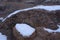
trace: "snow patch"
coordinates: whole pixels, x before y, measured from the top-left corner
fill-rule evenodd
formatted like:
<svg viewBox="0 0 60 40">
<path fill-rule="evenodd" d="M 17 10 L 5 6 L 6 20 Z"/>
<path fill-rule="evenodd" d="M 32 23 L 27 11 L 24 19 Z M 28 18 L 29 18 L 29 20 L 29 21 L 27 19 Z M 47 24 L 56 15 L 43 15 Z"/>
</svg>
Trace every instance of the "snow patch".
<svg viewBox="0 0 60 40">
<path fill-rule="evenodd" d="M 29 37 L 35 32 L 35 28 L 32 27 L 26 24 L 16 24 L 15 26 L 17 31 L 21 33 L 20 34 L 24 37 Z"/>
<path fill-rule="evenodd" d="M 6 21 L 5 20 L 13 15 L 23 11 L 26 11 L 34 9 L 44 9 L 50 11 L 56 10 L 60 10 L 60 5 L 56 5 L 48 6 L 40 5 L 39 5 L 29 8 L 18 10 L 14 11 L 14 12 L 9 14 L 6 18 L 3 19 L 2 22 Z"/>
<path fill-rule="evenodd" d="M 2 35 L 2 33 L 0 33 L 0 40 L 7 40 L 7 36 L 6 35 Z"/>
<path fill-rule="evenodd" d="M 3 20 L 3 17 L 0 17 L 0 20 Z"/>
<path fill-rule="evenodd" d="M 56 10 L 60 10 L 60 5 L 55 5 L 49 6 L 40 5 L 33 7 L 35 8 L 44 9 L 50 11 Z"/>
<path fill-rule="evenodd" d="M 60 32 L 60 25 L 57 25 L 59 28 L 55 30 L 50 29 L 48 28 L 44 28 L 44 30 L 50 33 L 56 32 L 54 33 L 59 32 Z"/>
</svg>

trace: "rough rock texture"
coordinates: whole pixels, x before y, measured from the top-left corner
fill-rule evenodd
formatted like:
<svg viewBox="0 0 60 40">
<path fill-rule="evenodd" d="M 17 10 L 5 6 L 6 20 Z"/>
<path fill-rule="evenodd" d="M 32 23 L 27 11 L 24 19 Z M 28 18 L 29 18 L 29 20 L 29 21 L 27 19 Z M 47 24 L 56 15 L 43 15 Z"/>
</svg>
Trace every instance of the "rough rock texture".
<svg viewBox="0 0 60 40">
<path fill-rule="evenodd" d="M 41 4 L 48 5 L 46 4 L 53 5 L 57 5 L 55 4 L 60 5 L 60 0 L 0 0 L 0 2 L 21 2 L 31 4 L 38 4 L 36 5 Z"/>
<path fill-rule="evenodd" d="M 5 17 L 12 12 L 16 10 L 25 8 L 32 7 L 38 5 L 43 5 L 41 4 L 46 5 L 60 5 L 60 0 L 0 0 L 0 17 Z"/>
<path fill-rule="evenodd" d="M 3 28 L 6 26 L 7 28 L 7 25 L 3 25 L 3 23 L 0 23 L 0 31 L 2 34 L 7 36 L 7 40 L 12 40 L 12 35 L 11 37 L 12 33 L 12 30 L 11 29 Z"/>
<path fill-rule="evenodd" d="M 1 26 L 3 29 L 3 30 L 7 30 L 2 34 L 6 34 L 8 36 L 8 40 L 56 40 L 60 40 L 60 35 L 59 37 L 60 33 L 49 33 L 43 29 L 44 27 L 49 28 L 53 30 L 56 30 L 58 28 L 57 25 L 58 24 L 57 20 L 58 22 L 57 17 L 59 18 L 60 16 L 58 16 L 56 15 L 60 12 L 55 11 L 51 12 L 45 10 L 39 9 L 35 10 L 32 10 L 21 12 L 12 16 L 4 21 Z M 36 29 L 36 32 L 30 37 L 32 38 L 28 37 L 30 38 L 25 38 L 20 35 L 19 37 L 19 34 L 15 28 L 14 25 L 15 27 L 16 23 L 24 23 L 28 24 L 32 26 Z M 3 32 L 3 31 L 2 30 L 2 32 Z M 22 39 L 20 39 L 20 38 L 21 38 Z"/>
<path fill-rule="evenodd" d="M 60 24 L 60 10 L 58 10 L 54 12 L 56 12 L 55 16 L 56 14 L 57 18 L 57 19 Z"/>
<path fill-rule="evenodd" d="M 53 20 L 56 18 L 54 18 L 55 16 L 53 12 L 52 14 L 47 11 L 43 10 L 31 10 L 29 11 L 23 12 L 17 13 L 19 14 L 13 15 L 13 16 L 9 18 L 5 21 L 7 25 L 15 25 L 17 23 L 27 23 L 35 27 L 40 27 L 41 26 L 50 28 L 49 27 L 50 25 L 52 29 L 54 29 L 56 28 L 56 24 L 58 22 L 54 22 L 57 20 Z M 15 24 L 12 24 L 13 23 Z M 53 25 L 52 26 L 52 24 L 53 24 Z M 54 28 L 54 27 L 55 27 L 55 28 Z"/>
<path fill-rule="evenodd" d="M 55 34 L 53 33 L 49 33 L 43 30 L 43 27 L 49 28 L 54 30 L 58 28 L 57 25 L 58 24 L 60 23 L 60 10 L 56 10 L 56 11 L 49 12 L 45 10 L 30 10 L 28 11 L 19 13 L 15 15 L 14 15 L 6 20 L 6 21 L 2 23 L 1 21 L 0 24 L 0 32 L 2 32 L 2 34 L 6 35 L 8 40 L 60 40 L 60 35 L 59 37 L 60 33 Z M 0 17 L 5 17 L 12 12 L 16 10 L 25 8 L 32 7 L 36 5 L 41 5 L 39 4 L 48 5 L 57 5 L 55 4 L 60 5 L 60 0 L 0 0 Z M 16 23 L 26 23 L 36 28 L 36 32 L 29 38 L 25 38 L 20 35 L 19 34 L 15 29 L 14 27 Z"/>
<path fill-rule="evenodd" d="M 5 17 L 12 12 L 16 10 L 22 9 L 35 6 L 35 4 L 22 3 L 14 2 L 0 2 L 0 17 Z"/>
<path fill-rule="evenodd" d="M 41 4 L 53 5 L 60 5 L 60 0 L 46 0 L 42 3 Z"/>
</svg>

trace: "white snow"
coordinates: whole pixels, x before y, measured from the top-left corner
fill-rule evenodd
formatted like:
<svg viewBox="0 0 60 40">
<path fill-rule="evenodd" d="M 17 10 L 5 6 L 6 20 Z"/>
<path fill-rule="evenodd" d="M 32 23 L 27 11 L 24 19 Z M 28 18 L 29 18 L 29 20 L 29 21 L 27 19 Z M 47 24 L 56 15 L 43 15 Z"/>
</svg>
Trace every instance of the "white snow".
<svg viewBox="0 0 60 40">
<path fill-rule="evenodd" d="M 0 17 L 0 20 L 3 20 L 3 17 Z"/>
<path fill-rule="evenodd" d="M 0 40 L 7 40 L 7 36 L 6 35 L 2 35 L 2 33 L 0 33 Z"/>
<path fill-rule="evenodd" d="M 32 27 L 26 24 L 16 24 L 15 27 L 18 32 L 20 32 L 20 34 L 24 37 L 29 37 L 35 32 L 35 28 Z"/>
<path fill-rule="evenodd" d="M 54 33 L 59 32 L 60 32 L 60 25 L 57 25 L 59 28 L 55 30 L 50 29 L 48 28 L 44 28 L 44 30 L 50 33 L 56 32 Z"/>
<path fill-rule="evenodd" d="M 33 8 L 26 8 L 28 9 L 23 9 L 15 11 L 14 12 L 9 14 L 7 17 L 2 20 L 3 23 L 5 20 L 13 15 L 23 11 L 26 11 L 31 9 Z"/>
<path fill-rule="evenodd" d="M 50 11 L 56 10 L 60 10 L 60 5 L 56 5 L 48 6 L 43 5 L 39 5 L 29 8 L 18 10 L 14 11 L 14 12 L 9 14 L 9 15 L 1 21 L 4 22 L 5 20 L 13 15 L 23 11 L 26 11 L 34 9 L 44 9 Z"/>
<path fill-rule="evenodd" d="M 55 5 L 49 6 L 40 5 L 33 7 L 35 8 L 44 9 L 50 11 L 56 10 L 60 10 L 60 5 Z"/>
</svg>

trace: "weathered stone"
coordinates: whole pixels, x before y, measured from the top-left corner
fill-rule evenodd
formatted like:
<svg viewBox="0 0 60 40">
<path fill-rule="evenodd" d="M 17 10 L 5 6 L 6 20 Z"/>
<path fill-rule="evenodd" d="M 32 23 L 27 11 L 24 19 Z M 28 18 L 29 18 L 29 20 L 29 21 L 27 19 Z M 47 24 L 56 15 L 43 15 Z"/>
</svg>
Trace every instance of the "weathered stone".
<svg viewBox="0 0 60 40">
<path fill-rule="evenodd" d="M 43 28 L 45 27 L 48 28 L 55 30 L 58 28 L 56 23 L 55 22 L 57 20 L 53 18 L 55 18 L 55 15 L 56 17 L 55 12 L 49 12 L 45 10 L 39 9 L 41 10 L 32 10 L 21 12 L 12 16 L 9 18 L 4 21 L 6 22 L 2 22 L 4 23 L 2 24 L 6 26 L 2 28 L 4 28 L 13 30 L 13 34 L 12 32 L 13 38 L 16 38 L 16 40 L 39 40 L 39 39 L 44 40 L 51 40 L 49 39 L 54 40 L 52 39 L 56 37 L 50 36 L 54 34 L 51 34 L 46 31 L 45 32 Z M 36 27 L 36 32 L 29 38 L 25 38 L 19 34 L 19 32 L 14 28 L 16 27 L 14 27 L 16 23 L 26 23 L 34 27 L 35 29 Z M 53 20 L 54 20 L 55 20 L 54 22 Z M 52 38 L 51 39 L 51 37 L 52 37 Z M 37 39 L 35 39 L 35 38 L 36 38 Z"/>
</svg>

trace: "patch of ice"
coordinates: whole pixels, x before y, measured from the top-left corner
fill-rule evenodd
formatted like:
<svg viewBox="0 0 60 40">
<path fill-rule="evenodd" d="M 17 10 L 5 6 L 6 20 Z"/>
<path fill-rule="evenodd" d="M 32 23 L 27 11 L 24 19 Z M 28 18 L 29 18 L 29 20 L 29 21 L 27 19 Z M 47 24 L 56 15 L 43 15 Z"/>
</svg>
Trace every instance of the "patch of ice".
<svg viewBox="0 0 60 40">
<path fill-rule="evenodd" d="M 0 33 L 0 40 L 7 40 L 7 36 L 6 35 L 2 35 L 2 33 Z"/>
<path fill-rule="evenodd" d="M 60 32 L 60 25 L 57 25 L 59 28 L 55 30 L 50 29 L 48 28 L 44 28 L 44 30 L 50 33 L 56 32 Z"/>
<path fill-rule="evenodd" d="M 5 20 L 13 15 L 18 13 L 24 11 L 35 9 L 44 9 L 50 11 L 56 10 L 60 10 L 60 5 L 56 5 L 48 6 L 40 5 L 39 5 L 29 8 L 18 10 L 14 11 L 14 12 L 9 14 L 9 15 L 1 21 L 4 22 Z"/>
<path fill-rule="evenodd" d="M 20 32 L 20 34 L 24 37 L 28 37 L 32 35 L 35 31 L 35 28 L 32 27 L 26 24 L 16 24 L 15 27 L 18 32 Z"/>
</svg>

